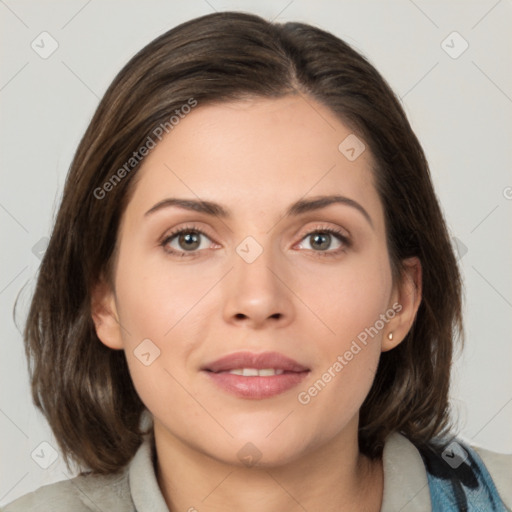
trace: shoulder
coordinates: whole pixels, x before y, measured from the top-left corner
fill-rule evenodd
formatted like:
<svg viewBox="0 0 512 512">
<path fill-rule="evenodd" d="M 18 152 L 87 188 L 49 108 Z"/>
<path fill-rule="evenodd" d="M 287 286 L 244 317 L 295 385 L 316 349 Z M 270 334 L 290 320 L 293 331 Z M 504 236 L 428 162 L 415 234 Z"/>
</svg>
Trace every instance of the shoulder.
<svg viewBox="0 0 512 512">
<path fill-rule="evenodd" d="M 66 480 L 43 486 L 34 491 L 24 495 L 2 508 L 2 512 L 88 512 L 102 510 L 115 510 L 121 512 L 132 512 L 134 509 L 130 494 L 126 471 L 112 475 L 82 475 Z"/>
<path fill-rule="evenodd" d="M 460 501 L 481 504 L 480 510 L 512 510 L 512 454 L 497 453 L 465 442 L 456 437 L 448 441 L 430 443 L 426 446 L 417 446 L 401 433 L 393 432 L 386 440 L 383 454 L 384 476 L 384 490 L 382 512 L 394 512 L 399 509 L 405 512 L 422 512 L 426 510 L 465 510 L 459 507 Z M 499 507 L 500 500 L 506 508 L 488 507 L 494 503 Z"/>
<path fill-rule="evenodd" d="M 63 511 L 74 510 L 77 512 L 90 512 L 90 508 L 86 507 L 79 498 L 71 481 L 81 477 L 76 477 L 75 479 L 58 482 L 43 486 L 34 491 L 24 495 L 5 506 L 1 512 L 22 512 L 39 511 L 43 512 L 50 511 L 58 512 Z"/>
<path fill-rule="evenodd" d="M 480 457 L 490 474 L 500 496 L 506 505 L 512 510 L 512 453 L 508 454 L 499 453 L 476 446 L 470 445 L 473 449 Z"/>
<path fill-rule="evenodd" d="M 435 499 L 433 505 L 441 506 L 446 504 L 457 505 L 464 509 L 469 503 L 479 505 L 482 510 L 494 510 L 499 511 L 512 510 L 512 454 L 502 454 L 473 445 L 461 438 L 453 437 L 449 440 L 445 439 L 436 439 L 428 446 L 420 448 L 420 452 L 424 460 L 427 472 L 431 494 Z"/>
</svg>

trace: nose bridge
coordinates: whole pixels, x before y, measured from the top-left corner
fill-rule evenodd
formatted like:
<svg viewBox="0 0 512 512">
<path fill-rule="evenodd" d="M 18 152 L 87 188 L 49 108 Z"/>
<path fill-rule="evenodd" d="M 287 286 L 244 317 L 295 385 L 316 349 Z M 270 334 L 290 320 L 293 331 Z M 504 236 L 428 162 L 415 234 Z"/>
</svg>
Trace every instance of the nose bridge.
<svg viewBox="0 0 512 512">
<path fill-rule="evenodd" d="M 238 245 L 235 250 L 236 254 L 234 261 L 234 277 L 239 287 L 249 285 L 253 293 L 259 294 L 271 291 L 277 292 L 276 288 L 277 284 L 276 270 L 280 265 L 278 251 L 274 250 L 272 238 L 271 234 L 265 234 L 261 232 L 255 236 L 250 235 L 243 239 Z"/>
<path fill-rule="evenodd" d="M 233 269 L 230 275 L 226 290 L 225 313 L 227 320 L 245 318 L 256 325 L 270 318 L 289 318 L 291 314 L 291 304 L 287 287 L 283 284 L 284 278 L 281 274 L 283 259 L 274 245 L 271 234 L 262 231 L 255 235 L 249 235 L 236 246 L 233 262 Z"/>
</svg>

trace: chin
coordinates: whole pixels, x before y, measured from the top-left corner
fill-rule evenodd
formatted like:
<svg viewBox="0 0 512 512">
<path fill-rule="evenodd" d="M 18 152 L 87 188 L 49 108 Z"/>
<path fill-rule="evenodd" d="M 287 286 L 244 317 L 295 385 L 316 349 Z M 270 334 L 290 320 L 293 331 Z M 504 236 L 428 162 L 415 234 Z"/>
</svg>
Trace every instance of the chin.
<svg viewBox="0 0 512 512">
<path fill-rule="evenodd" d="M 304 453 L 304 446 L 289 444 L 285 446 L 269 442 L 268 443 L 247 441 L 240 443 L 235 448 L 236 455 L 234 458 L 232 449 L 222 450 L 215 458 L 223 463 L 235 466 L 242 467 L 274 468 L 281 467 L 294 462 Z"/>
<path fill-rule="evenodd" d="M 241 467 L 254 467 L 267 468 L 283 466 L 296 460 L 308 451 L 309 446 L 306 440 L 306 433 L 294 431 L 292 435 L 289 429 L 284 429 L 278 433 L 279 427 L 272 433 L 267 424 L 257 428 L 253 425 L 237 430 L 230 431 L 234 434 L 234 439 L 230 439 L 228 443 L 219 443 L 218 438 L 206 447 L 203 443 L 203 449 L 210 450 L 209 455 L 224 463 Z M 217 445 L 214 453 L 210 453 L 215 441 Z"/>
</svg>

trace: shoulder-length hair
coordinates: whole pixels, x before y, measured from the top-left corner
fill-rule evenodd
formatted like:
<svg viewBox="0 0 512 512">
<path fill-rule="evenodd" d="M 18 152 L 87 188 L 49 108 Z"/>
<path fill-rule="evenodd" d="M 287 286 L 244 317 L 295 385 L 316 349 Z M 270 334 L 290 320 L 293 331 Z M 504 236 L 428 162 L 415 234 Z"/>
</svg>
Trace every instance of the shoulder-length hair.
<svg viewBox="0 0 512 512">
<path fill-rule="evenodd" d="M 362 453 L 372 458 L 381 456 L 386 435 L 397 430 L 421 447 L 450 428 L 448 393 L 454 339 L 462 332 L 461 309 L 461 283 L 457 263 L 431 180 L 426 157 L 395 94 L 369 61 L 336 36 L 304 23 L 272 23 L 252 14 L 221 12 L 188 21 L 163 34 L 138 52 L 116 76 L 100 103 L 78 147 L 67 176 L 62 200 L 47 250 L 43 258 L 24 333 L 33 400 L 49 422 L 69 468 L 72 461 L 95 473 L 115 473 L 129 462 L 142 440 L 141 415 L 145 409 L 133 386 L 123 351 L 110 350 L 98 340 L 91 314 L 91 290 L 103 275 L 111 282 L 119 222 L 133 191 L 133 184 L 140 162 L 130 160 L 160 126 L 170 126 L 169 118 L 184 105 L 231 101 L 249 97 L 277 98 L 295 93 L 322 103 L 366 143 L 374 157 L 376 186 L 384 208 L 389 255 L 394 279 L 400 279 L 403 260 L 415 256 L 421 261 L 423 276 L 423 296 L 413 327 L 401 344 L 381 356 L 374 383 L 360 410 L 359 446 Z"/>
</svg>

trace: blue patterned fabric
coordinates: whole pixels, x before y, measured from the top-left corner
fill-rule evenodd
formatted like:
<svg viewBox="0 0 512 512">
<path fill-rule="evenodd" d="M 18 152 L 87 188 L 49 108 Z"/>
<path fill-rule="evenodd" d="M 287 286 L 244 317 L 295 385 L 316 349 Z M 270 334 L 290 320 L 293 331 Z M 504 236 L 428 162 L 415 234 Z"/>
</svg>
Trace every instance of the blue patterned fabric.
<svg viewBox="0 0 512 512">
<path fill-rule="evenodd" d="M 502 500 L 486 467 L 476 451 L 462 441 L 455 439 L 448 443 L 437 440 L 427 447 L 418 448 L 426 467 L 433 512 L 509 512 Z"/>
</svg>

